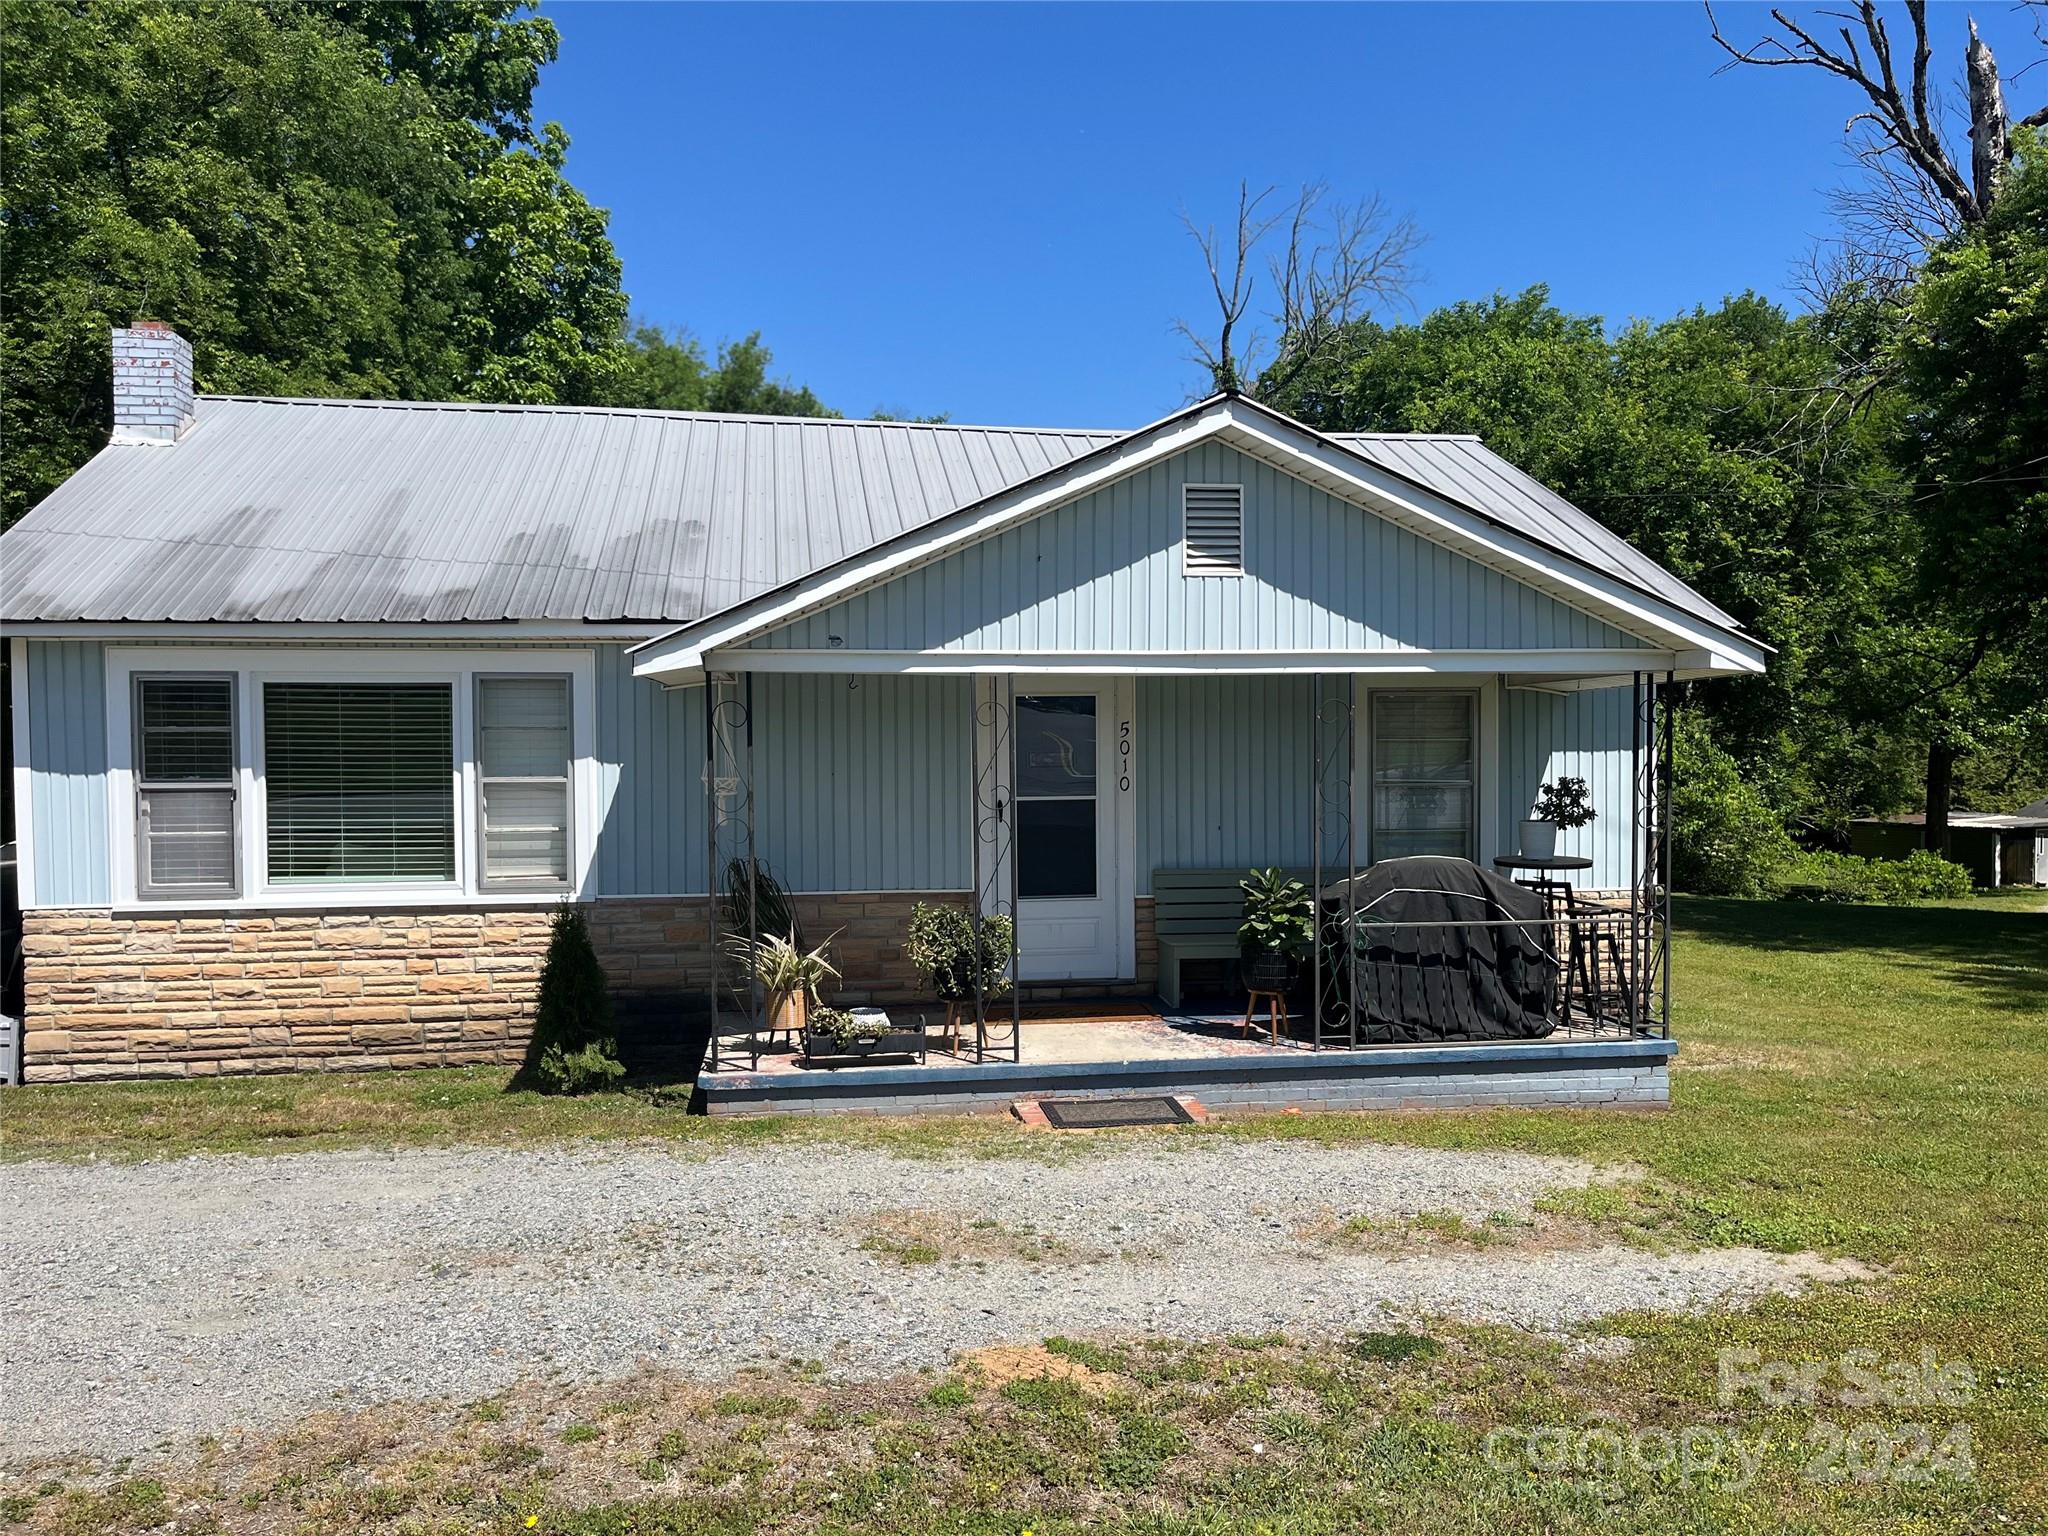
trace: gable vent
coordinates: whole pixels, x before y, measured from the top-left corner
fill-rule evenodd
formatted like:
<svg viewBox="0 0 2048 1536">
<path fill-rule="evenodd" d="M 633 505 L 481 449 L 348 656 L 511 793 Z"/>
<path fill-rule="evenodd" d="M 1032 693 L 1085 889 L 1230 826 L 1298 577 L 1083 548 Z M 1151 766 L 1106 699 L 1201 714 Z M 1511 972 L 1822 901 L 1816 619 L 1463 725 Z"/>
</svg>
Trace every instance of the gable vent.
<svg viewBox="0 0 2048 1536">
<path fill-rule="evenodd" d="M 1188 484 L 1183 487 L 1183 526 L 1184 574 L 1191 576 L 1237 576 L 1243 573 L 1243 485 L 1206 485 Z"/>
</svg>

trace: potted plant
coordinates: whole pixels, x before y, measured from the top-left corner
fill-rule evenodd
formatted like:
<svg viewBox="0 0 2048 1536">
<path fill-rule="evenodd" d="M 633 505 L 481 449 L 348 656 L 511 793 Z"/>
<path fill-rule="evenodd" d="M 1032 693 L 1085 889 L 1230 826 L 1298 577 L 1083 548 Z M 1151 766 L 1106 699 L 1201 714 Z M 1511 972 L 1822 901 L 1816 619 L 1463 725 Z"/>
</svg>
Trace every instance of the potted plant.
<svg viewBox="0 0 2048 1536">
<path fill-rule="evenodd" d="M 1244 983 L 1250 991 L 1284 992 L 1292 985 L 1300 959 L 1314 943 L 1314 902 L 1305 884 L 1275 868 L 1252 871 L 1240 884 L 1245 894 L 1242 922 L 1238 932 Z"/>
<path fill-rule="evenodd" d="M 1588 785 L 1583 778 L 1566 776 L 1541 786 L 1530 818 L 1522 822 L 1520 851 L 1527 857 L 1546 858 L 1555 857 L 1557 832 L 1560 828 L 1577 829 L 1594 821 L 1597 814 L 1590 805 Z"/>
<path fill-rule="evenodd" d="M 735 934 L 725 942 L 729 956 L 749 975 L 760 983 L 767 997 L 767 1027 L 771 1032 L 798 1031 L 804 1027 L 810 1002 L 815 998 L 819 984 L 828 978 L 837 980 L 839 973 L 829 960 L 829 947 L 836 934 L 807 952 L 783 935 L 768 934 L 755 938 Z"/>
<path fill-rule="evenodd" d="M 811 1011 L 803 1034 L 805 1058 L 856 1057 L 883 1055 L 922 1055 L 926 1046 L 923 1020 L 911 1025 L 898 1025 L 882 1010 L 821 1007 Z"/>
<path fill-rule="evenodd" d="M 1014 956 L 1014 925 L 1007 915 L 988 915 L 980 919 L 978 941 L 974 918 L 963 908 L 917 902 L 913 908 L 904 943 L 904 954 L 945 1002 L 964 1002 L 977 996 L 977 977 L 983 997 L 1003 996 L 1010 987 L 1010 965 Z"/>
</svg>

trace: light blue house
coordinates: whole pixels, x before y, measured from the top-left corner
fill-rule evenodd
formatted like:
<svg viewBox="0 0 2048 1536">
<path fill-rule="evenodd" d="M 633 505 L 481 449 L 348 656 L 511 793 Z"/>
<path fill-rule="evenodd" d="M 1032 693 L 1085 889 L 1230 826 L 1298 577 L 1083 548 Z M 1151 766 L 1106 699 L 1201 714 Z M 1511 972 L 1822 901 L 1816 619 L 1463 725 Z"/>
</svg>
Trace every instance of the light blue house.
<svg viewBox="0 0 2048 1536">
<path fill-rule="evenodd" d="M 1470 437 L 1324 436 L 1241 397 L 1215 397 L 1132 433 L 724 417 L 596 409 L 193 398 L 188 348 L 169 330 L 117 331 L 115 441 L 2 539 L 31 1078 L 493 1059 L 517 1053 L 546 913 L 565 898 L 587 907 L 616 991 L 657 1011 L 704 989 L 723 861 L 751 850 L 794 893 L 812 931 L 837 931 L 849 997 L 904 1001 L 922 990 L 900 955 L 901 924 L 916 899 L 1015 911 L 1024 982 L 1077 995 L 1155 990 L 1160 873 L 1276 865 L 1340 872 L 1398 854 L 1511 855 L 1539 785 L 1564 774 L 1587 779 L 1599 818 L 1558 847 L 1591 860 L 1580 887 L 1623 894 L 1648 924 L 1657 864 L 1657 700 L 1670 681 L 1758 672 L 1767 653 L 1732 617 Z"/>
</svg>

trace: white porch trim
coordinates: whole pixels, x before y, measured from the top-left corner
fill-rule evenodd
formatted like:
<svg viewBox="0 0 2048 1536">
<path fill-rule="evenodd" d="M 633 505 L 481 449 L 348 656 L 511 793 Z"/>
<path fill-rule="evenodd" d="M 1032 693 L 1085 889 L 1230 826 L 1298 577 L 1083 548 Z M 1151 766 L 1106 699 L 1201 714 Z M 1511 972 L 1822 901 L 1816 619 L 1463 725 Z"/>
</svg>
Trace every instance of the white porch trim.
<svg viewBox="0 0 2048 1536">
<path fill-rule="evenodd" d="M 1625 684 L 1633 671 L 1664 673 L 1678 666 L 1679 652 L 1625 649 L 1437 651 L 1420 650 L 1224 652 L 909 651 L 758 649 L 738 648 L 709 653 L 705 663 L 713 671 L 820 674 L 1027 674 L 1105 676 L 1207 675 L 1222 672 L 1257 674 L 1326 674 L 1350 672 L 1381 675 L 1498 674 L 1574 677 L 1615 674 Z"/>
</svg>

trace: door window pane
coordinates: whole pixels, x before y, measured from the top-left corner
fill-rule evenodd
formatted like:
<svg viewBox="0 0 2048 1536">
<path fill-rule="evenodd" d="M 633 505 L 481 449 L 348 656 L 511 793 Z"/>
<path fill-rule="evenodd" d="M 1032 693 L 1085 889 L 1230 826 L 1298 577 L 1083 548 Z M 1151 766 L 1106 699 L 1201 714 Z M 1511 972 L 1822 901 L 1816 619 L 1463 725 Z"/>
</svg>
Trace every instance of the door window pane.
<svg viewBox="0 0 2048 1536">
<path fill-rule="evenodd" d="M 1071 800 L 1020 800 L 1017 804 L 1018 897 L 1085 898 L 1097 895 L 1097 871 L 1096 802 L 1091 798 Z"/>
<path fill-rule="evenodd" d="M 1091 695 L 1070 696 L 1029 696 L 1017 698 L 1015 712 L 1017 741 L 1015 794 L 1019 797 L 1093 795 L 1096 790 L 1096 698 Z"/>
<path fill-rule="evenodd" d="M 449 881 L 454 878 L 452 690 L 444 684 L 270 683 L 264 689 L 264 769 L 266 781 L 269 878 L 276 883 Z"/>
<path fill-rule="evenodd" d="M 1422 854 L 1476 858 L 1475 698 L 1472 694 L 1406 691 L 1375 693 L 1372 706 L 1372 857 L 1376 860 Z"/>
<path fill-rule="evenodd" d="M 146 677 L 136 682 L 136 809 L 140 857 L 137 883 L 141 894 L 233 894 L 238 886 L 235 853 L 234 686 L 226 677 Z"/>
<path fill-rule="evenodd" d="M 491 881 L 562 882 L 568 880 L 570 742 L 569 679 L 559 676 L 491 677 L 480 680 L 478 698 L 478 755 L 484 878 Z"/>
</svg>

